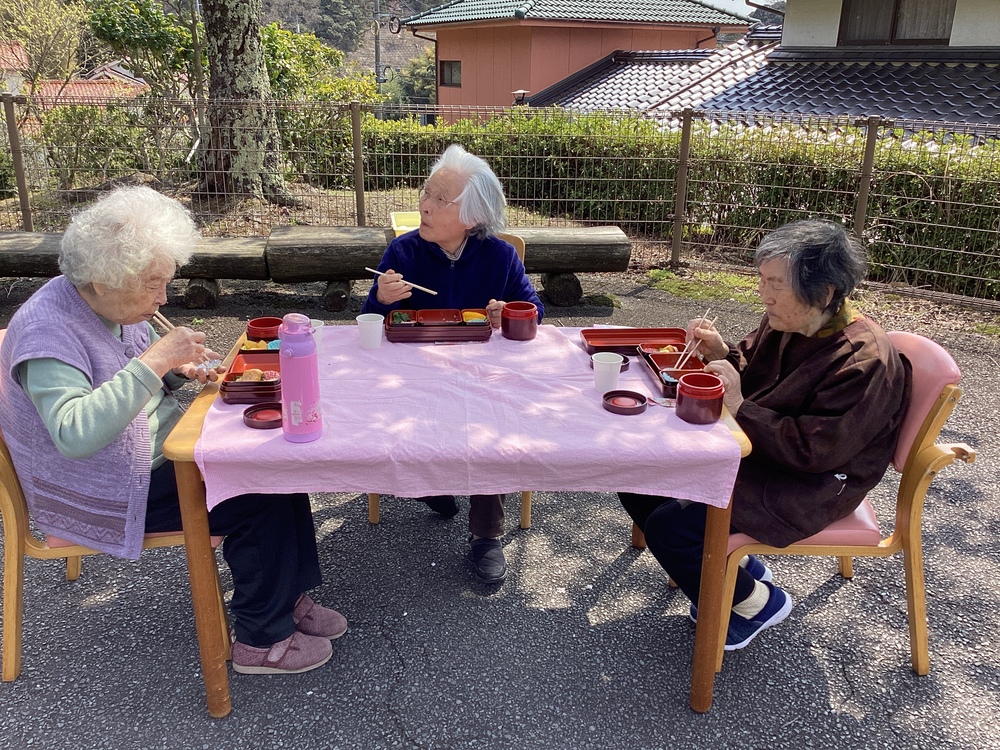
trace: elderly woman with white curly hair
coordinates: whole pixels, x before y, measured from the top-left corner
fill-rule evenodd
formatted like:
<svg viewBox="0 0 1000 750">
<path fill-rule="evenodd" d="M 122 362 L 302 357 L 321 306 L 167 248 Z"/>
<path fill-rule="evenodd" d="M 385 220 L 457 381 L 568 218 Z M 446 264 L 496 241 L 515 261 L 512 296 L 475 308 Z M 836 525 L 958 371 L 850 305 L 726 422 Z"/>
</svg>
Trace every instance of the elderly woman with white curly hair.
<svg viewBox="0 0 1000 750">
<path fill-rule="evenodd" d="M 420 228 L 396 238 L 388 246 L 377 269 L 383 273 L 373 284 L 361 311 L 387 315 L 397 309 L 453 309 L 486 308 L 494 329 L 501 326 L 501 311 L 507 302 L 526 301 L 536 304 L 540 319 L 545 311 L 513 247 L 494 235 L 506 227 L 506 202 L 501 184 L 486 162 L 453 143 L 437 160 L 419 195 Z M 472 536 L 472 564 L 477 577 L 488 584 L 502 581 L 507 571 L 500 539 L 504 532 L 503 495 L 475 495 L 470 498 L 469 530 Z M 453 496 L 421 497 L 434 511 L 446 516 L 457 514 L 458 506 Z M 415 288 L 410 282 L 439 292 L 437 297 Z"/>
<path fill-rule="evenodd" d="M 191 215 L 178 203 L 146 187 L 118 189 L 75 217 L 63 236 L 59 262 L 62 273 L 38 290 L 12 317 L 0 350 L 0 422 L 33 518 L 44 533 L 130 560 L 139 558 L 144 533 L 179 530 L 181 523 L 173 466 L 162 454 L 162 444 L 183 412 L 173 392 L 187 382 L 217 380 L 219 372 L 197 364 L 218 356 L 205 346 L 205 334 L 180 325 L 159 338 L 148 321 L 166 301 L 167 287 L 177 269 L 189 260 L 198 237 Z M 322 665 L 333 655 L 330 641 L 348 630 L 344 616 L 316 604 L 305 592 L 322 583 L 308 495 L 253 495 L 229 499 L 208 513 L 211 533 L 224 536 L 223 555 L 232 572 L 234 591 L 231 604 L 236 639 L 232 647 L 233 670 L 248 674 L 304 672 Z"/>
</svg>

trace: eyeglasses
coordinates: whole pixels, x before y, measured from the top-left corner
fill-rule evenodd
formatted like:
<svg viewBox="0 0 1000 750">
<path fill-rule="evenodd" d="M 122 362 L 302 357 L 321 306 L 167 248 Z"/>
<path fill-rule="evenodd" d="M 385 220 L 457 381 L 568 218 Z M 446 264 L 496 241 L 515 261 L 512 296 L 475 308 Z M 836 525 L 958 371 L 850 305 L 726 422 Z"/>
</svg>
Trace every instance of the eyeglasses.
<svg viewBox="0 0 1000 750">
<path fill-rule="evenodd" d="M 449 205 L 459 205 L 460 201 L 447 200 L 440 195 L 428 192 L 426 185 L 421 188 L 419 195 L 419 202 L 423 202 L 430 201 L 432 206 L 437 209 L 442 209 Z"/>
</svg>

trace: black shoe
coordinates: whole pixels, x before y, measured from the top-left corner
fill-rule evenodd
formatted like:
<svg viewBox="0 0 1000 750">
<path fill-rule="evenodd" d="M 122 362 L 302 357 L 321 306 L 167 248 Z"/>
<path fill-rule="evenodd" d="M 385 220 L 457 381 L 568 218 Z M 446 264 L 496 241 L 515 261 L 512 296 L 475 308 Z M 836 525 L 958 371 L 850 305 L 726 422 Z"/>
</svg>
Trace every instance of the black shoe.
<svg viewBox="0 0 1000 750">
<path fill-rule="evenodd" d="M 454 496 L 450 495 L 437 495 L 420 498 L 419 499 L 428 505 L 431 510 L 447 518 L 449 518 L 457 514 L 459 509 L 457 502 Z"/>
<path fill-rule="evenodd" d="M 496 583 L 504 580 L 507 571 L 507 567 L 503 552 L 501 540 L 489 538 L 472 539 L 471 546 L 473 568 L 478 579 L 487 583 Z"/>
</svg>

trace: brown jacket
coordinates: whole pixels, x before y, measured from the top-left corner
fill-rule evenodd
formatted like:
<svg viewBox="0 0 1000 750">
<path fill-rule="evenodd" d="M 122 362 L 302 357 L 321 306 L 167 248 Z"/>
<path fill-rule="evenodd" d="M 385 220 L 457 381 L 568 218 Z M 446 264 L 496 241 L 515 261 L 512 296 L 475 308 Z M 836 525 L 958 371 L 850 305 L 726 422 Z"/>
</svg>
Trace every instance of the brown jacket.
<svg viewBox="0 0 1000 750">
<path fill-rule="evenodd" d="M 732 349 L 729 359 L 741 374 L 744 400 L 735 418 L 752 442 L 752 453 L 742 461 L 735 485 L 732 527 L 770 545 L 783 547 L 811 535 L 852 512 L 885 473 L 894 452 L 898 430 L 909 398 L 910 368 L 878 325 L 861 315 L 835 333 L 810 337 L 771 330 L 765 315 L 760 327 Z"/>
</svg>

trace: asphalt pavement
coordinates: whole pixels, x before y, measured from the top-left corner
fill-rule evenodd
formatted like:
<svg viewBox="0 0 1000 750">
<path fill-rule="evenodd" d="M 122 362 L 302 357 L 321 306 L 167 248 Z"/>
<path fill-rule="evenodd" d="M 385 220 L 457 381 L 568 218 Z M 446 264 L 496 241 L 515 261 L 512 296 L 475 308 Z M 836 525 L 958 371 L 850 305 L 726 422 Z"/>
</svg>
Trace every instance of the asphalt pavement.
<svg viewBox="0 0 1000 750">
<path fill-rule="evenodd" d="M 651 554 L 630 548 L 629 521 L 612 494 L 536 493 L 532 529 L 518 530 L 516 497 L 508 499 L 507 580 L 498 587 L 483 587 L 471 575 L 466 528 L 467 497 L 458 516 L 444 521 L 416 502 L 384 497 L 382 524 L 370 526 L 363 494 L 312 495 L 324 581 L 313 597 L 344 612 L 351 625 L 327 666 L 295 677 L 230 675 L 233 713 L 219 721 L 207 715 L 182 549 L 149 550 L 137 564 L 102 555 L 85 559 L 79 581 L 66 582 L 59 562 L 27 561 L 22 674 L 16 682 L 0 684 L 0 748 L 341 748 L 621 749 L 632 748 L 1000 748 L 1000 665 L 1000 590 L 998 437 L 998 339 L 946 324 L 951 313 L 925 304 L 899 313 L 875 302 L 865 308 L 886 325 L 932 336 L 948 347 L 962 369 L 965 393 L 941 439 L 966 442 L 979 452 L 975 465 L 958 464 L 945 470 L 930 489 L 924 520 L 931 672 L 922 678 L 911 672 L 902 558 L 856 560 L 853 581 L 840 579 L 834 559 L 777 557 L 766 560 L 797 605 L 784 623 L 760 636 L 745 650 L 726 656 L 710 713 L 697 715 L 688 706 L 693 634 L 686 597 L 671 588 Z M 351 324 L 359 303 L 336 315 L 318 308 L 320 285 L 277 286 L 227 283 L 219 310 L 186 311 L 176 289 L 164 312 L 173 322 L 203 328 L 220 348 L 227 348 L 249 317 L 297 310 L 334 324 Z M 586 293 L 613 293 L 617 307 L 550 308 L 545 322 L 557 325 L 682 325 L 708 305 L 649 288 L 631 276 L 585 276 Z M 760 313 L 735 301 L 711 303 L 723 333 L 734 339 L 754 327 Z M 891 527 L 897 478 L 892 469 L 872 496 L 886 527 Z M 6 279 L 0 322 L 4 325 L 33 284 Z"/>
</svg>

